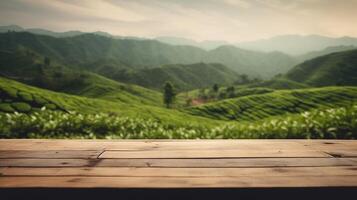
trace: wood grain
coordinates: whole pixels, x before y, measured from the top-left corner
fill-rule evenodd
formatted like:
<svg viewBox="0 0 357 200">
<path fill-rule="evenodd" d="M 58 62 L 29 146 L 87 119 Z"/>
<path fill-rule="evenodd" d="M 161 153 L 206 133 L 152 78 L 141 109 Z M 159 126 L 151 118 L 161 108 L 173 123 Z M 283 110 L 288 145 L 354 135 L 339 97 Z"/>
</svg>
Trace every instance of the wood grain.
<svg viewBox="0 0 357 200">
<path fill-rule="evenodd" d="M 20 188 L 31 187 L 74 188 L 91 188 L 95 187 L 100 188 L 245 188 L 274 187 L 331 187 L 335 186 L 342 187 L 349 187 L 357 185 L 357 176 L 296 176 L 292 177 L 288 176 L 266 176 L 266 178 L 250 176 L 238 177 L 192 177 L 188 178 L 184 177 L 0 177 L 0 187 L 5 188 L 22 187 Z"/>
<path fill-rule="evenodd" d="M 110 177 L 230 177 L 253 176 L 263 177 L 270 176 L 338 176 L 357 176 L 357 166 L 347 167 L 341 166 L 343 167 L 282 167 L 260 168 L 224 168 L 226 169 L 218 168 L 154 168 L 156 167 L 148 168 L 124 167 L 119 168 L 115 167 L 83 167 L 77 168 L 73 167 L 63 168 L 16 168 L 0 167 L 1 176 L 57 176 L 61 177 L 68 176 L 82 176 L 86 177 L 90 176 L 99 177 L 103 176 Z"/>
<path fill-rule="evenodd" d="M 0 140 L 0 188 L 12 188 L 16 187 L 25 188 L 90 188 L 94 187 L 103 188 L 228 188 L 291 187 L 357 187 L 357 141 L 337 140 L 35 140 Z"/>
</svg>

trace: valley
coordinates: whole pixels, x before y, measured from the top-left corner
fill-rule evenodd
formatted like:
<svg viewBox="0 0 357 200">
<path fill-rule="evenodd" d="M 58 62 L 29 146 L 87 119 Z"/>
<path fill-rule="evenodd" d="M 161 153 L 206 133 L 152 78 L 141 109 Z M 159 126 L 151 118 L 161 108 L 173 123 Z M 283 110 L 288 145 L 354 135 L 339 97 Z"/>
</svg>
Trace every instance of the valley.
<svg viewBox="0 0 357 200">
<path fill-rule="evenodd" d="M 190 45 L 182 44 L 167 44 L 168 38 L 152 39 L 117 37 L 100 33 L 71 32 L 66 34 L 34 30 L 13 29 L 0 32 L 0 138 L 144 138 L 159 139 L 268 138 L 332 138 L 355 139 L 357 135 L 357 51 L 353 46 L 333 46 L 298 55 L 292 55 L 287 52 L 269 51 L 265 52 L 242 48 L 225 43 L 215 48 L 200 48 L 198 43 Z M 168 95 L 163 87 L 168 84 L 174 89 L 169 104 L 165 105 L 162 99 Z M 329 42 L 334 45 L 340 44 Z"/>
</svg>

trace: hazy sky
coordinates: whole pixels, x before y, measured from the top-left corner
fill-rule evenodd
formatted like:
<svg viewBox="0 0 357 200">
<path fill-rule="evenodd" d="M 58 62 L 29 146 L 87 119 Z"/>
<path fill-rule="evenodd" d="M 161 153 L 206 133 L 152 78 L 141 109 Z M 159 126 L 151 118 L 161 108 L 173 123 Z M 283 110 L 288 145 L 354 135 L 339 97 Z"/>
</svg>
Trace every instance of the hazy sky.
<svg viewBox="0 0 357 200">
<path fill-rule="evenodd" d="M 148 37 L 165 36 L 173 36 L 191 38 L 197 40 L 226 40 L 231 42 L 252 40 L 287 34 L 317 34 L 329 36 L 357 36 L 357 0 L 0 0 L 0 25 L 16 24 L 28 28 L 38 27 L 58 31 L 79 30 L 91 32 L 100 30 L 117 35 L 124 35 Z"/>
</svg>

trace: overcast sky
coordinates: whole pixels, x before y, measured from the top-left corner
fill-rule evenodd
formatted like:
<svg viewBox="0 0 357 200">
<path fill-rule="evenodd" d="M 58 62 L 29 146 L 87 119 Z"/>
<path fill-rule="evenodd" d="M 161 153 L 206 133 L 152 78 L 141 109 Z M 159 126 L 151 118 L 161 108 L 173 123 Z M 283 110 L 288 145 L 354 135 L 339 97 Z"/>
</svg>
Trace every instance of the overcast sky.
<svg viewBox="0 0 357 200">
<path fill-rule="evenodd" d="M 118 35 L 149 37 L 164 36 L 171 36 L 184 37 L 199 40 L 226 40 L 232 42 L 247 41 L 287 34 L 316 34 L 335 37 L 344 36 L 357 36 L 357 0 L 0 0 L 0 25 L 16 24 L 26 28 L 43 28 L 58 31 L 78 30 L 91 32 L 96 31 L 103 31 Z"/>
</svg>

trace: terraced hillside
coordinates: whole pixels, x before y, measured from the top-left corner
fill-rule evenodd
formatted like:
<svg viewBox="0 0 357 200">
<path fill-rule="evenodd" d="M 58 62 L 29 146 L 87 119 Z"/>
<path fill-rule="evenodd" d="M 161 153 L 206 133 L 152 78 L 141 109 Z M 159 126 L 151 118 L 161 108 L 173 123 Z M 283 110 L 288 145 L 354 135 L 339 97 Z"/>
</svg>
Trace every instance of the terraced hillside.
<svg viewBox="0 0 357 200">
<path fill-rule="evenodd" d="M 168 124 L 187 124 L 187 119 L 192 124 L 203 126 L 210 126 L 218 123 L 218 121 L 212 120 L 205 118 L 193 116 L 174 110 L 167 109 L 160 107 L 141 104 L 137 102 L 121 102 L 83 97 L 50 91 L 26 85 L 15 81 L 0 77 L 0 113 L 11 113 L 13 112 L 30 113 L 37 111 L 44 107 L 49 110 L 69 112 L 73 111 L 84 114 L 107 113 L 124 117 L 147 119 L 159 121 Z"/>
<path fill-rule="evenodd" d="M 294 81 L 285 78 L 279 77 L 281 78 L 275 78 L 258 83 L 251 84 L 246 87 L 251 87 L 253 88 L 258 87 L 262 87 L 274 89 L 301 89 L 311 87 L 306 84 Z"/>
<path fill-rule="evenodd" d="M 185 109 L 183 111 L 193 115 L 208 117 L 214 119 L 227 120 L 250 121 L 258 120 L 275 116 L 280 116 L 291 113 L 300 113 L 302 112 L 320 108 L 327 108 L 349 106 L 357 100 L 357 87 L 327 87 L 325 88 L 313 89 L 285 90 L 275 91 L 267 94 L 253 95 L 211 103 Z"/>
<path fill-rule="evenodd" d="M 30 50 L 25 48 L 20 48 L 13 51 L 0 51 L 0 75 L 28 84 L 39 87 L 55 91 L 87 97 L 112 100 L 117 102 L 128 103 L 139 103 L 151 105 L 161 105 L 161 101 L 162 95 L 158 92 L 134 85 L 120 83 L 109 79 L 99 75 L 81 70 L 73 69 L 67 66 L 62 65 L 50 60 L 47 64 L 43 63 L 45 58 Z"/>
<path fill-rule="evenodd" d="M 343 108 L 339 107 L 348 105 L 348 99 L 356 96 L 356 88 L 334 88 L 316 89 L 307 91 L 303 90 L 291 91 L 290 95 L 302 99 L 309 99 L 305 102 L 297 101 L 301 110 L 308 110 L 314 107 L 311 102 L 320 109 L 309 113 L 295 114 L 291 112 L 287 115 L 280 113 L 276 116 L 278 107 L 287 108 L 292 108 L 293 101 L 288 101 L 289 106 L 284 105 L 285 101 L 281 102 L 274 100 L 268 105 L 261 102 L 262 96 L 271 95 L 277 96 L 276 91 L 264 94 L 247 96 L 231 100 L 253 99 L 255 108 L 250 107 L 248 111 L 257 113 L 268 107 L 276 113 L 268 113 L 274 118 L 255 121 L 246 120 L 241 122 L 216 120 L 199 116 L 195 116 L 175 110 L 167 109 L 151 106 L 113 102 L 106 100 L 93 99 L 54 92 L 29 86 L 0 77 L 0 138 L 151 138 L 155 139 L 162 138 L 168 139 L 173 138 L 179 139 L 210 138 L 343 138 L 347 139 L 356 138 L 356 130 L 357 106 L 351 106 Z M 279 91 L 282 99 L 287 96 L 287 91 Z M 320 101 L 319 97 L 327 99 L 328 104 L 314 101 Z M 334 109 L 325 109 L 332 106 Z M 227 102 L 228 100 L 217 103 Z M 42 111 L 44 106 L 46 110 Z"/>
<path fill-rule="evenodd" d="M 352 51 L 347 51 L 329 54 L 329 55 L 319 57 L 305 62 L 295 67 L 287 73 L 286 77 L 291 80 L 307 84 L 313 86 L 332 86 L 336 85 L 343 86 L 357 86 L 357 50 L 350 50 Z"/>
</svg>

